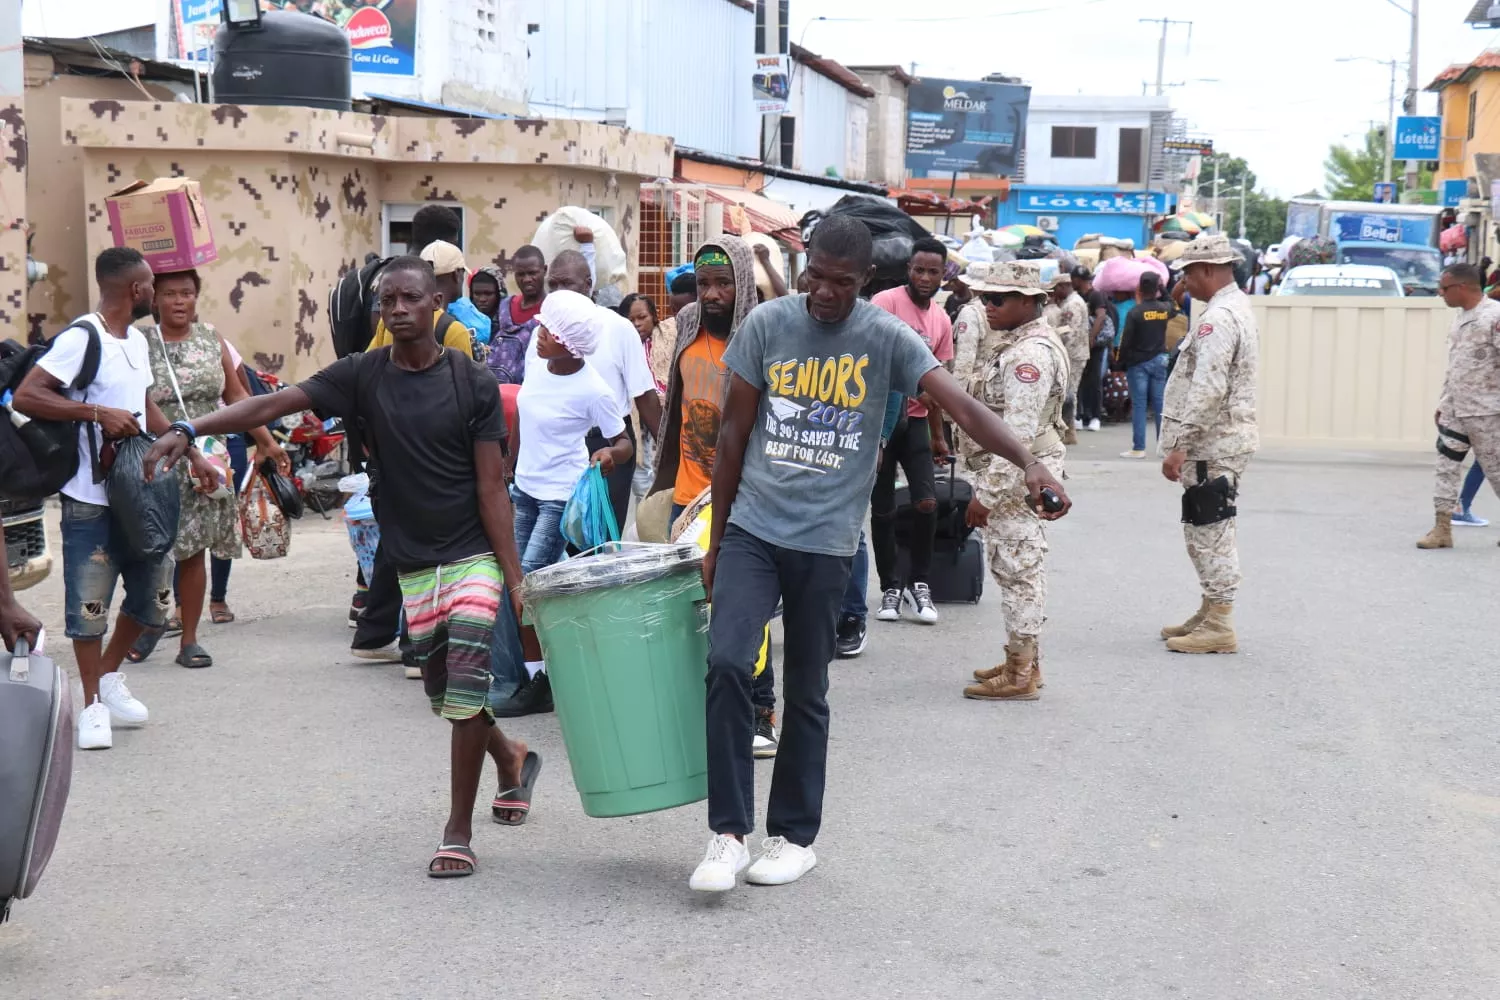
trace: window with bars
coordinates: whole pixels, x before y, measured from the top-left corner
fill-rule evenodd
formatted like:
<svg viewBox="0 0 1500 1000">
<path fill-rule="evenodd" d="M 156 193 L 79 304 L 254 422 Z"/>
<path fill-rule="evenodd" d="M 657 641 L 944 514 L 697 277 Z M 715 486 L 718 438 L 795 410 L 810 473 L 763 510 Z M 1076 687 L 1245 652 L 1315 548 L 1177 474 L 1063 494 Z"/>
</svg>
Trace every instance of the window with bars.
<svg viewBox="0 0 1500 1000">
<path fill-rule="evenodd" d="M 638 259 L 636 291 L 652 297 L 664 319 L 668 314 L 669 291 L 666 284 L 666 276 L 669 271 L 690 259 L 693 252 L 704 240 L 705 192 L 701 186 L 660 183 L 641 185 L 638 237 Z"/>
</svg>

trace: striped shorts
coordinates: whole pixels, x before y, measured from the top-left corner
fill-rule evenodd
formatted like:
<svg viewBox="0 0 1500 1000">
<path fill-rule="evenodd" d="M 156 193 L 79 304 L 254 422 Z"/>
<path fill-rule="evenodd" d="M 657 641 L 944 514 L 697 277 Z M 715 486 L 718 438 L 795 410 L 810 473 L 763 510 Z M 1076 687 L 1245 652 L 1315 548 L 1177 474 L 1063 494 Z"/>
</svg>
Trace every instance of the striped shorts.
<svg viewBox="0 0 1500 1000">
<path fill-rule="evenodd" d="M 398 575 L 413 654 L 422 668 L 424 687 L 434 713 L 447 720 L 465 720 L 487 711 L 487 695 L 490 684 L 490 644 L 502 594 L 502 574 L 493 555 L 488 554 Z"/>
</svg>

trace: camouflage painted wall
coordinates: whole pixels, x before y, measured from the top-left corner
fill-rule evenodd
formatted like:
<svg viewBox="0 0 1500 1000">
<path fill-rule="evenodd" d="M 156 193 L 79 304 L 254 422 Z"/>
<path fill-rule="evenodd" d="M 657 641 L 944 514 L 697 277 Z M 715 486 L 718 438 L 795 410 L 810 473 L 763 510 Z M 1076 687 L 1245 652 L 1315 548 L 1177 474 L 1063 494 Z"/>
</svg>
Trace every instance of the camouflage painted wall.
<svg viewBox="0 0 1500 1000">
<path fill-rule="evenodd" d="M 5 4 L 6 12 L 0 27 L 0 337 L 26 341 L 26 179 L 29 155 L 23 108 L 23 59 L 20 34 L 19 5 Z"/>
<path fill-rule="evenodd" d="M 328 291 L 342 273 L 381 247 L 382 204 L 456 200 L 467 208 L 469 264 L 507 260 L 510 252 L 531 239 L 539 219 L 563 204 L 611 207 L 634 270 L 636 206 L 641 178 L 671 173 L 672 140 L 589 123 L 566 121 L 487 121 L 376 117 L 308 109 L 64 100 L 62 104 L 63 140 L 84 149 L 84 214 L 89 259 L 111 243 L 104 203 L 108 194 L 134 181 L 162 176 L 190 176 L 201 182 L 210 210 L 220 260 L 205 269 L 201 313 L 258 365 L 296 380 L 332 360 L 325 309 Z"/>
<path fill-rule="evenodd" d="M 128 100 L 142 97 L 134 82 L 122 78 L 57 74 L 51 54 L 27 52 L 25 101 L 30 156 L 46 168 L 29 171 L 26 180 L 27 216 L 31 225 L 31 255 L 49 266 L 47 278 L 31 286 L 27 298 L 28 322 L 32 336 L 52 336 L 77 316 L 91 309 L 94 298 L 84 226 L 83 150 L 75 145 L 64 145 L 59 117 L 62 98 L 79 98 Z M 165 101 L 172 95 L 148 80 L 142 85 Z"/>
</svg>

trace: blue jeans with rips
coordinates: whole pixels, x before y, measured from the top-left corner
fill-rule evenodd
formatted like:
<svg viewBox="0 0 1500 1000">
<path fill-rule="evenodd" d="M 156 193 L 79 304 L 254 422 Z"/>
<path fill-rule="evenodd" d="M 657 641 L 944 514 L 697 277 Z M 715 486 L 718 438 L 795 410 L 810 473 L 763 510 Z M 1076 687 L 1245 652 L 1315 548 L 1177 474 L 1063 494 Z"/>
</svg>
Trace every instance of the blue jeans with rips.
<svg viewBox="0 0 1500 1000">
<path fill-rule="evenodd" d="M 1147 408 L 1151 410 L 1158 439 L 1160 434 L 1161 413 L 1167 376 L 1167 355 L 1163 354 L 1128 368 L 1127 377 L 1132 409 L 1132 450 L 1145 451 Z"/>
</svg>

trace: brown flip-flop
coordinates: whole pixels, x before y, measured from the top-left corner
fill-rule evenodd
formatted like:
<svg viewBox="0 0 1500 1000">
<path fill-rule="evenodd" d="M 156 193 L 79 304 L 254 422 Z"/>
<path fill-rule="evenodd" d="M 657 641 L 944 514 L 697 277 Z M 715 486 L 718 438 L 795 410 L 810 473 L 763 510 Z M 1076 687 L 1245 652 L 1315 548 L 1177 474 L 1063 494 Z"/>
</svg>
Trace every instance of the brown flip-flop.
<svg viewBox="0 0 1500 1000">
<path fill-rule="evenodd" d="M 236 621 L 236 616 L 226 605 L 220 609 L 216 609 L 210 608 L 210 619 L 213 624 L 228 624 Z"/>
</svg>

